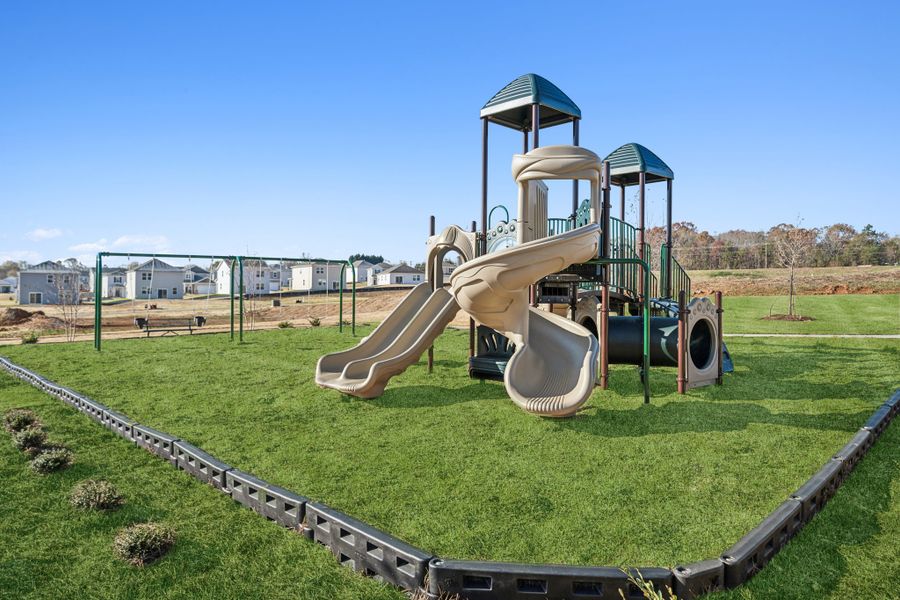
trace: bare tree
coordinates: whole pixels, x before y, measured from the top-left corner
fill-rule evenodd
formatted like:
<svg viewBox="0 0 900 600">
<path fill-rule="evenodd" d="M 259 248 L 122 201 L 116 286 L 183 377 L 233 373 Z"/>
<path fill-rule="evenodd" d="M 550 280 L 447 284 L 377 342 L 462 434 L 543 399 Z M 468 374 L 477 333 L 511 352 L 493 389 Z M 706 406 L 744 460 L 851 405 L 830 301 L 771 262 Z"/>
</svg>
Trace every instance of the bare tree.
<svg viewBox="0 0 900 600">
<path fill-rule="evenodd" d="M 816 229 L 806 229 L 801 227 L 802 220 L 798 219 L 798 225 L 782 224 L 770 229 L 769 236 L 773 243 L 775 258 L 782 267 L 789 269 L 788 292 L 789 305 L 788 312 L 789 318 L 793 318 L 795 314 L 795 268 L 803 263 L 809 253 L 815 246 L 817 235 Z"/>
<path fill-rule="evenodd" d="M 79 275 L 77 271 L 63 271 L 55 274 L 54 280 L 57 296 L 57 300 L 67 341 L 74 341 L 77 333 L 79 306 L 80 308 L 80 286 Z"/>
</svg>

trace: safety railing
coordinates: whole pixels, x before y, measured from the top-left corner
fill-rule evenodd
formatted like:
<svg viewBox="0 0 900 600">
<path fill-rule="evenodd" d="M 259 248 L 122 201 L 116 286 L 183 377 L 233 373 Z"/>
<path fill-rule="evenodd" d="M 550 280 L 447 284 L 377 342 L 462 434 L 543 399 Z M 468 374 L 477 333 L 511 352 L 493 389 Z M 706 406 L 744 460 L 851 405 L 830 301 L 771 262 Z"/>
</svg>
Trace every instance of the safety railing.
<svg viewBox="0 0 900 600">
<path fill-rule="evenodd" d="M 666 260 L 670 255 L 669 249 L 664 243 L 661 247 L 661 285 L 660 290 L 664 296 L 671 299 L 678 298 L 680 291 L 684 291 L 687 298 L 691 298 L 691 280 L 684 269 L 672 255 L 670 259 L 671 263 L 671 284 L 667 280 Z"/>
<path fill-rule="evenodd" d="M 547 223 L 548 229 L 547 233 L 548 237 L 560 234 L 571 230 L 573 224 L 571 218 L 548 218 Z"/>
</svg>

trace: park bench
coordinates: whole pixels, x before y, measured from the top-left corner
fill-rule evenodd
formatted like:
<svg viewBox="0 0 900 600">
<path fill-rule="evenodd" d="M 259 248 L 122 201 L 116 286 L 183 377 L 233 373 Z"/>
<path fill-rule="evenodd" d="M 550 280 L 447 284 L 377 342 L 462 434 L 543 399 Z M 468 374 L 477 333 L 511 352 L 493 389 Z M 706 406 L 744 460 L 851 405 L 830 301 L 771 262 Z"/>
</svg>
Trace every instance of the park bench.
<svg viewBox="0 0 900 600">
<path fill-rule="evenodd" d="M 206 323 L 206 318 L 201 316 L 192 317 L 150 318 L 138 317 L 134 319 L 135 326 L 144 331 L 148 338 L 151 333 L 158 332 L 164 335 L 169 334 L 178 335 L 178 331 L 188 331 L 191 336 L 194 328 L 202 327 Z"/>
</svg>

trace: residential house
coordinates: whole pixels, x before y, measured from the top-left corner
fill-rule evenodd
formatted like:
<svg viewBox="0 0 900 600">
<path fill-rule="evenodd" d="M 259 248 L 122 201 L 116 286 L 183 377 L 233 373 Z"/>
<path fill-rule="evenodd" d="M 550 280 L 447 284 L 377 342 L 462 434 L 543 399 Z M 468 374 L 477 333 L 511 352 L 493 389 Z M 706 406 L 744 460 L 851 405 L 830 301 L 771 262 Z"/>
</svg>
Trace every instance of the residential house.
<svg viewBox="0 0 900 600">
<path fill-rule="evenodd" d="M 292 268 L 292 279 L 291 290 L 312 291 L 339 290 L 343 263 L 310 262 L 296 265 Z M 346 280 L 344 289 L 348 286 L 349 278 L 349 268 L 345 273 Z"/>
<path fill-rule="evenodd" d="M 376 276 L 380 273 L 394 266 L 389 263 L 385 262 L 381 262 L 377 264 L 372 266 L 368 271 L 367 278 L 366 280 L 369 286 L 377 285 L 376 280 Z"/>
<path fill-rule="evenodd" d="M 443 282 L 448 283 L 452 274 L 459 265 L 456 263 L 445 259 L 442 263 Z"/>
<path fill-rule="evenodd" d="M 216 293 L 210 279 L 210 272 L 197 265 L 191 264 L 186 264 L 183 269 L 183 286 L 185 295 L 206 295 Z"/>
<path fill-rule="evenodd" d="M 117 267 L 104 267 L 102 273 L 100 284 L 101 293 L 101 297 L 106 298 L 123 298 L 127 297 L 126 279 L 127 271 L 125 268 Z M 91 269 L 89 279 L 89 288 L 92 293 L 95 293 L 95 280 L 96 278 L 95 269 Z"/>
<path fill-rule="evenodd" d="M 183 290 L 184 268 L 170 265 L 158 259 L 154 258 L 134 267 L 128 269 L 126 276 L 126 297 L 134 299 L 177 299 L 183 297 Z"/>
<path fill-rule="evenodd" d="M 39 264 L 20 270 L 17 276 L 17 304 L 68 304 L 80 302 L 81 280 L 81 272 L 77 269 L 67 267 L 58 262 L 46 261 Z"/>
<path fill-rule="evenodd" d="M 244 293 L 252 295 L 264 295 L 272 292 L 272 280 L 271 269 L 265 261 L 249 260 L 243 262 L 243 281 Z M 231 279 L 232 261 L 228 260 L 214 262 L 211 274 L 214 293 L 228 295 L 231 290 Z M 234 293 L 240 293 L 241 274 L 235 264 L 234 269 Z M 274 281 L 279 282 L 280 278 Z"/>
<path fill-rule="evenodd" d="M 11 276 L 0 280 L 0 294 L 10 294 L 15 295 L 17 290 L 17 280 L 16 276 Z"/>
<path fill-rule="evenodd" d="M 291 281 L 291 267 L 283 263 L 269 266 L 268 270 L 269 292 L 278 294 L 283 289 L 290 289 Z"/>
<path fill-rule="evenodd" d="M 386 269 L 375 276 L 375 286 L 392 285 L 413 285 L 421 283 L 426 280 L 426 275 L 421 271 L 405 264 L 401 264 Z"/>
<path fill-rule="evenodd" d="M 357 260 L 352 263 L 354 268 L 354 273 L 351 273 L 348 277 L 348 281 L 352 281 L 355 273 L 355 281 L 359 283 L 368 281 L 369 271 L 376 265 L 364 260 Z"/>
</svg>

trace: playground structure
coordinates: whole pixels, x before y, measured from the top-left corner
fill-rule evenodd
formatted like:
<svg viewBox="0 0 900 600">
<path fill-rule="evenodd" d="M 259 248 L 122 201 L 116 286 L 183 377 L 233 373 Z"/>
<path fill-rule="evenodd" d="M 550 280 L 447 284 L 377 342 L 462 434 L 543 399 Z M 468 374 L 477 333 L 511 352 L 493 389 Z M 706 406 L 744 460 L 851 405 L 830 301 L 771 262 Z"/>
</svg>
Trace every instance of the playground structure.
<svg viewBox="0 0 900 600">
<path fill-rule="evenodd" d="M 650 366 L 678 366 L 678 391 L 722 382 L 731 361 L 722 341 L 722 297 L 690 299 L 690 279 L 672 255 L 672 170 L 658 156 L 639 144 L 625 144 L 603 158 L 579 145 L 580 109 L 557 86 L 531 73 L 500 89 L 483 108 L 481 232 L 451 226 L 427 239 L 427 281 L 415 288 L 369 337 L 352 349 L 323 356 L 317 365 L 316 382 L 323 386 L 363 398 L 379 397 L 391 378 L 418 360 L 460 309 L 470 315 L 469 376 L 503 380 L 510 398 L 523 410 L 552 418 L 573 415 L 588 400 L 595 384 L 608 387 L 608 364 L 638 364 L 648 403 Z M 496 207 L 488 213 L 487 183 L 488 130 L 489 122 L 523 131 L 523 153 L 513 156 L 512 174 L 518 188 L 517 215 L 511 220 L 505 207 Z M 660 249 L 660 275 L 651 272 L 651 250 L 644 238 L 646 184 L 666 182 L 667 199 L 666 241 Z M 544 180 L 572 180 L 571 213 L 562 218 L 549 217 L 549 189 Z M 539 147 L 539 129 L 572 122 L 573 144 Z M 639 185 L 639 221 L 636 227 L 625 221 L 625 188 Z M 447 283 L 439 265 L 448 252 L 456 252 L 464 261 Z M 620 219 L 611 216 L 610 191 L 613 184 L 621 189 Z M 489 224 L 491 215 L 499 208 L 507 212 L 506 221 Z M 587 181 L 590 196 L 579 203 L 579 181 Z"/>
</svg>

